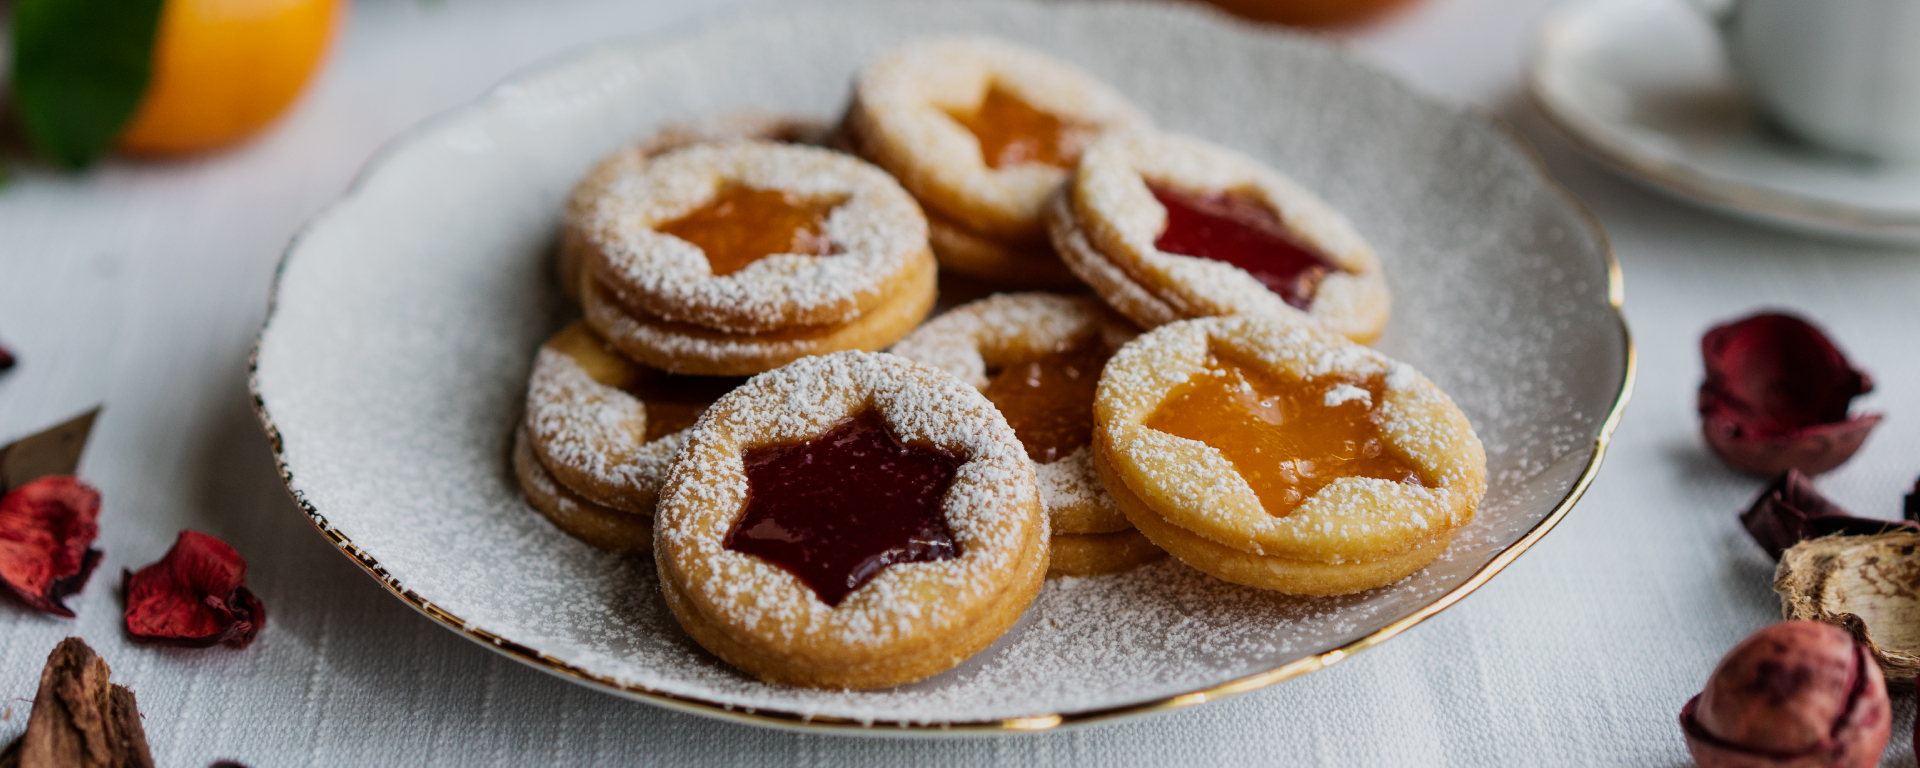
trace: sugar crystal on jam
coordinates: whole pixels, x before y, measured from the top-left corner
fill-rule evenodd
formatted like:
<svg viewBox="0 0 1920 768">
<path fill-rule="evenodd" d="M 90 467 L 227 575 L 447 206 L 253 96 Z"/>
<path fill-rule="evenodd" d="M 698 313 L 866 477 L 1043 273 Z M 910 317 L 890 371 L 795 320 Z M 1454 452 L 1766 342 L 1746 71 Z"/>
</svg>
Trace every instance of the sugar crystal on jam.
<svg viewBox="0 0 1920 768">
<path fill-rule="evenodd" d="M 1290 305 L 1305 311 L 1311 304 L 1321 282 L 1336 267 L 1289 232 L 1272 209 L 1250 195 L 1233 192 L 1196 193 L 1150 182 L 1148 188 L 1167 211 L 1167 225 L 1155 242 L 1156 250 L 1225 262 L 1241 268 Z"/>
<path fill-rule="evenodd" d="M 1351 381 L 1335 378 L 1294 382 L 1216 355 L 1209 358 L 1207 369 L 1176 388 L 1144 423 L 1151 429 L 1202 442 L 1218 450 L 1231 463 L 1260 500 L 1266 513 L 1284 518 L 1318 491 L 1342 477 L 1376 478 L 1418 486 L 1424 484 L 1416 467 L 1389 447 L 1382 436 L 1384 377 L 1378 376 Z"/>
<path fill-rule="evenodd" d="M 726 549 L 760 557 L 794 574 L 826 604 L 836 606 L 891 564 L 953 559 L 961 554 L 949 531 L 941 506 L 962 461 L 939 450 L 903 444 L 876 413 L 867 412 L 841 423 L 826 434 L 807 443 L 754 449 L 743 456 L 749 488 L 744 512 L 724 540 Z"/>
</svg>

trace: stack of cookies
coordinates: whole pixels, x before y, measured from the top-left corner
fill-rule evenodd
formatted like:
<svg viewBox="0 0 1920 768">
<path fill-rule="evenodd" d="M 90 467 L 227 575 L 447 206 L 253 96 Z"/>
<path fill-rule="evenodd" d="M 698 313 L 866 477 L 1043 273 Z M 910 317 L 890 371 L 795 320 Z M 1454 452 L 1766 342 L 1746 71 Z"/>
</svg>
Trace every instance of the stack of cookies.
<svg viewBox="0 0 1920 768">
<path fill-rule="evenodd" d="M 800 120 L 732 115 L 670 128 L 607 159 L 578 186 L 567 210 L 558 274 L 584 315 L 538 351 L 512 459 L 528 501 L 562 530 L 596 548 L 654 556 L 664 601 L 692 638 L 730 664 L 771 683 L 848 688 L 892 686 L 946 670 L 1000 638 L 1035 598 L 1045 577 L 1102 577 L 1168 556 L 1226 581 L 1303 596 L 1343 594 L 1389 585 L 1426 566 L 1471 517 L 1485 486 L 1485 453 L 1460 409 L 1420 373 L 1365 346 L 1384 330 L 1391 305 L 1380 260 L 1335 208 L 1264 163 L 1197 139 L 1158 132 L 1119 92 L 1072 66 L 997 40 L 919 40 L 875 59 L 858 77 L 846 115 L 832 131 Z M 992 294 L 928 319 L 946 274 L 1008 288 L 1059 291 Z"/>
</svg>

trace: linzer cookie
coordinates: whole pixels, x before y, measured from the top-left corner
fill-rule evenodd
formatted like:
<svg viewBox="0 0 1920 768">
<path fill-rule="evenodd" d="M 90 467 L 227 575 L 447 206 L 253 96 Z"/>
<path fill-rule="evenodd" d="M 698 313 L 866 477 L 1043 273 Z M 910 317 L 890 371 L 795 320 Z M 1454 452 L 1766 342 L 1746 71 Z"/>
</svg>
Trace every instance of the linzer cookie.
<svg viewBox="0 0 1920 768">
<path fill-rule="evenodd" d="M 1319 328 L 1258 317 L 1238 316 L 1175 322 L 1141 336 L 1118 351 L 1106 368 L 1095 402 L 1095 464 L 1109 493 L 1129 519 L 1154 543 L 1196 568 L 1227 581 L 1293 594 L 1333 596 L 1390 584 L 1426 566 L 1449 544 L 1456 529 L 1470 521 L 1486 485 L 1485 453 L 1469 422 L 1447 396 L 1413 368 Z"/>
<path fill-rule="evenodd" d="M 890 351 L 943 370 L 980 389 L 1010 423 L 1032 461 L 1052 533 L 1049 576 L 1091 576 L 1127 570 L 1166 555 L 1137 531 L 1103 490 L 1092 462 L 1093 399 L 1103 366 L 1116 349 L 1139 333 L 1137 328 L 1090 297 L 1072 297 L 1043 293 L 1000 294 L 955 308 L 922 326 Z"/>
<path fill-rule="evenodd" d="M 625 354 L 648 366 L 679 374 L 748 376 L 805 356 L 849 349 L 879 350 L 905 335 L 928 313 L 935 297 L 936 266 L 927 243 L 926 222 L 914 200 L 885 172 L 856 158 L 829 150 L 763 141 L 741 141 L 697 145 L 668 152 L 606 182 L 602 193 L 577 217 L 583 267 L 582 296 L 587 323 Z"/>
<path fill-rule="evenodd" d="M 1188 137 L 1146 132 L 1107 135 L 1087 150 L 1071 182 L 1046 205 L 1048 232 L 1065 263 L 1113 307 L 1146 329 L 1188 318 L 1243 314 L 1294 321 L 1306 319 L 1365 344 L 1377 338 L 1387 323 L 1391 302 L 1381 266 L 1373 250 L 1339 212 L 1280 173 L 1246 156 Z"/>
<path fill-rule="evenodd" d="M 619 355 L 585 323 L 576 322 L 548 340 L 537 354 L 528 389 L 524 427 L 516 451 L 516 470 L 528 499 L 562 529 L 595 546 L 620 551 L 646 551 L 651 535 L 653 509 L 671 458 L 684 442 L 684 432 L 707 406 L 742 382 L 740 378 L 673 375 L 635 363 Z"/>
<path fill-rule="evenodd" d="M 569 298 L 580 301 L 583 254 L 588 248 L 584 235 L 593 222 L 595 206 L 617 180 L 636 174 L 649 159 L 669 151 L 698 144 L 751 139 L 824 146 L 832 140 L 832 128 L 821 121 L 795 116 L 779 115 L 751 110 L 740 110 L 713 114 L 664 126 L 644 139 L 605 158 L 578 184 L 570 197 L 562 228 L 562 238 L 556 262 L 556 270 L 563 290 Z"/>
<path fill-rule="evenodd" d="M 804 359 L 754 378 L 713 405 L 673 464 L 658 510 L 655 556 L 667 605 L 691 638 L 722 659 L 768 682 L 835 688 L 885 687 L 923 678 L 959 664 L 1003 634 L 1035 598 L 1047 568 L 1047 524 L 1030 464 L 1014 431 L 980 392 L 945 373 L 887 354 L 844 352 Z"/>
<path fill-rule="evenodd" d="M 1146 126 L 1147 120 L 1116 91 L 1078 69 L 1038 53 L 1000 41 L 975 38 L 940 38 L 914 41 L 875 59 L 860 73 L 844 128 L 859 153 L 896 175 L 928 211 L 933 247 L 942 264 L 956 271 L 1005 283 L 1034 286 L 1076 284 L 1052 252 L 1039 218 L 1044 199 L 1065 181 L 1088 143 L 1114 128 Z"/>
</svg>

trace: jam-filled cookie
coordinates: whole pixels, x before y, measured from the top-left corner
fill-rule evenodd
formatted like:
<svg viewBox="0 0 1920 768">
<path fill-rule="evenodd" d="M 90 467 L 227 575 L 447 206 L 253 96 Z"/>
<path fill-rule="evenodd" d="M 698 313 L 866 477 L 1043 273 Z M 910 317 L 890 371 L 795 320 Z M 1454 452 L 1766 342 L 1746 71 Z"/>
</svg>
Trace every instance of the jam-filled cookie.
<svg viewBox="0 0 1920 768">
<path fill-rule="evenodd" d="M 888 354 L 846 352 L 807 358 L 756 377 L 712 406 L 674 463 L 658 508 L 655 555 L 668 607 L 693 639 L 722 659 L 769 682 L 819 687 L 868 688 L 902 684 L 943 671 L 981 650 L 1009 629 L 1037 594 L 1047 567 L 1047 527 L 1032 469 L 1013 430 L 979 391 L 942 372 Z"/>
<path fill-rule="evenodd" d="M 1154 543 L 1196 568 L 1228 581 L 1292 594 L 1327 595 L 1350 593 L 1392 583 L 1426 566 L 1448 545 L 1456 529 L 1469 522 L 1486 486 L 1485 452 L 1467 419 L 1446 395 L 1412 367 L 1317 327 L 1246 315 L 1175 322 L 1140 336 L 1118 351 L 1105 370 L 1095 405 L 1095 461 L 1105 486 L 1126 516 Z"/>
<path fill-rule="evenodd" d="M 547 341 L 537 353 L 528 389 L 524 427 L 527 451 L 542 471 L 520 470 L 523 487 L 534 474 L 549 479 L 567 493 L 592 504 L 582 509 L 623 513 L 648 525 L 671 459 L 685 441 L 685 431 L 708 405 L 742 382 L 740 378 L 673 375 L 632 362 L 618 354 L 584 322 L 575 322 Z M 528 486 L 528 497 L 558 522 L 555 512 L 539 500 L 556 495 Z"/>
<path fill-rule="evenodd" d="M 646 553 L 651 551 L 653 522 L 652 515 L 641 515 L 600 505 L 559 484 L 534 454 L 524 424 L 515 430 L 512 463 L 523 494 L 529 503 L 562 531 L 591 546 L 617 553 Z"/>
<path fill-rule="evenodd" d="M 823 146 L 831 142 L 834 131 L 824 122 L 801 117 L 744 110 L 719 113 L 665 126 L 646 138 L 605 158 L 578 184 L 570 197 L 562 227 L 562 241 L 555 265 L 562 289 L 569 298 L 580 301 L 581 265 L 585 248 L 584 232 L 596 203 L 616 180 L 633 174 L 651 158 L 674 149 L 697 144 L 746 139 L 754 139 Z"/>
<path fill-rule="evenodd" d="M 1045 199 L 1065 181 L 1087 144 L 1110 129 L 1147 126 L 1147 120 L 1120 94 L 1081 70 L 1030 50 L 999 41 L 975 38 L 941 38 L 914 41 L 875 59 L 860 74 L 843 128 L 859 153 L 896 175 L 927 209 L 934 249 L 943 265 L 960 272 L 1007 283 L 1027 285 L 1073 285 L 1076 281 L 1053 253 L 1039 218 Z"/>
<path fill-rule="evenodd" d="M 936 267 L 927 242 L 926 221 L 915 201 L 886 172 L 854 157 L 823 149 L 760 140 L 694 145 L 663 154 L 610 181 L 579 220 L 583 260 L 582 299 L 587 322 L 624 354 L 646 365 L 681 374 L 747 376 L 804 356 L 848 349 L 879 350 L 904 336 L 928 313 L 935 298 Z"/>
<path fill-rule="evenodd" d="M 1091 297 L 1071 297 L 1045 293 L 1000 294 L 960 306 L 926 323 L 890 350 L 896 354 L 946 371 L 981 390 L 1009 422 L 1033 463 L 1051 530 L 1050 576 L 1088 576 L 1123 571 L 1165 555 L 1139 534 L 1104 491 L 1092 463 L 1093 398 L 1103 366 L 1116 349 L 1139 333 L 1136 328 Z"/>
<path fill-rule="evenodd" d="M 1111 133 L 1088 149 L 1072 180 L 1046 206 L 1048 234 L 1068 266 L 1112 306 L 1147 329 L 1180 319 L 1241 314 L 1292 320 L 1308 318 L 1357 342 L 1368 343 L 1379 336 L 1388 321 L 1390 297 L 1377 256 L 1344 216 L 1304 188 L 1251 158 L 1192 138 L 1151 132 Z"/>
</svg>

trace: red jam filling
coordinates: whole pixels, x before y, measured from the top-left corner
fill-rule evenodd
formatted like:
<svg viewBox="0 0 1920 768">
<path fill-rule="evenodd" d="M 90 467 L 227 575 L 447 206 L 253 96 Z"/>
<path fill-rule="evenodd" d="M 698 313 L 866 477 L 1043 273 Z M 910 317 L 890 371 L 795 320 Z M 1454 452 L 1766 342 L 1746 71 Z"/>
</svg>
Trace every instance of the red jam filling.
<svg viewBox="0 0 1920 768">
<path fill-rule="evenodd" d="M 748 377 L 698 376 L 673 374 L 650 368 L 635 365 L 636 372 L 621 388 L 642 401 L 647 415 L 646 441 L 651 441 L 690 427 L 713 403 L 745 382 Z"/>
<path fill-rule="evenodd" d="M 1305 310 L 1310 306 L 1322 280 L 1337 267 L 1289 233 L 1273 210 L 1250 195 L 1231 192 L 1196 193 L 1150 182 L 1148 188 L 1167 211 L 1167 226 L 1155 241 L 1155 248 L 1166 252 L 1225 262 L 1243 269 L 1293 307 Z"/>
<path fill-rule="evenodd" d="M 940 507 L 962 461 L 937 450 L 906 445 L 897 438 L 877 414 L 867 412 L 843 422 L 823 436 L 803 444 L 750 450 L 744 457 L 749 487 L 745 511 L 723 542 L 727 549 L 759 557 L 790 571 L 828 605 L 836 606 L 892 563 L 950 560 L 960 555 Z"/>
</svg>

